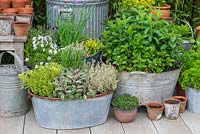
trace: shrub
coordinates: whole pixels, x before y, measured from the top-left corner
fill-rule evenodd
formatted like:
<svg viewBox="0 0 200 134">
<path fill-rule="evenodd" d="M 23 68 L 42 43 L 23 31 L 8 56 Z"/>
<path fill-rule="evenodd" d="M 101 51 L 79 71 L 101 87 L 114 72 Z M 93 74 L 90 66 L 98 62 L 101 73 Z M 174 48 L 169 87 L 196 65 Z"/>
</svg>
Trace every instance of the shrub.
<svg viewBox="0 0 200 134">
<path fill-rule="evenodd" d="M 198 45 L 193 46 L 191 50 L 190 49 L 187 55 L 187 59 L 183 66 L 183 68 L 180 76 L 179 81 L 183 89 L 186 90 L 187 88 L 187 86 L 195 89 L 200 90 L 200 82 L 199 84 L 200 78 L 200 39 L 198 39 L 197 44 Z"/>
<path fill-rule="evenodd" d="M 127 72 L 136 71 L 143 71 L 151 73 L 161 73 L 161 72 L 177 68 L 179 68 L 181 65 L 182 56 L 184 52 L 183 48 L 181 47 L 182 39 L 180 34 L 175 33 L 175 31 L 171 28 L 171 24 L 164 20 L 159 19 L 159 16 L 155 16 L 149 13 L 143 7 L 139 6 L 129 10 L 119 11 L 116 15 L 114 20 L 108 21 L 102 34 L 102 40 L 104 47 L 104 57 L 110 62 L 117 67 L 117 71 L 129 71 Z"/>
<path fill-rule="evenodd" d="M 53 83 L 55 78 L 59 76 L 61 72 L 61 66 L 59 64 L 55 63 L 49 63 L 49 64 L 44 66 L 40 66 L 36 69 L 32 70 L 29 70 L 22 74 L 19 74 L 19 78 L 21 79 L 22 83 L 22 87 L 26 89 L 29 89 L 33 94 L 41 96 L 45 96 L 52 97 L 54 89 L 55 89 L 55 85 Z"/>
<path fill-rule="evenodd" d="M 139 101 L 137 97 L 133 96 L 132 96 L 129 94 L 123 94 L 117 97 L 112 100 L 112 105 L 116 108 L 118 108 L 122 110 L 133 110 L 133 109 L 138 107 L 139 105 Z"/>
</svg>

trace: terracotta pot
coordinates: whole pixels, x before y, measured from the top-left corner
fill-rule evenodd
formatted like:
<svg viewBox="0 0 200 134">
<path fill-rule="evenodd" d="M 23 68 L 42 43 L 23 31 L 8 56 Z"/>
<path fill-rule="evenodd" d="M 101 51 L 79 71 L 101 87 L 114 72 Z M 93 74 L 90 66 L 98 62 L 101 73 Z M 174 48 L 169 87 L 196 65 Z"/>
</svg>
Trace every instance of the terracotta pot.
<svg viewBox="0 0 200 134">
<path fill-rule="evenodd" d="M 0 8 L 10 8 L 11 0 L 0 0 Z"/>
<path fill-rule="evenodd" d="M 165 116 L 168 120 L 169 119 L 173 120 L 178 118 L 179 114 L 180 105 L 180 101 L 176 99 L 170 98 L 172 99 L 168 99 L 164 101 L 165 111 Z"/>
<path fill-rule="evenodd" d="M 0 8 L 0 14 L 3 10 L 3 8 Z"/>
<path fill-rule="evenodd" d="M 164 108 L 164 105 L 162 103 L 156 102 L 150 102 L 152 103 L 147 103 L 146 106 L 148 114 L 148 118 L 151 120 L 157 120 L 161 119 Z"/>
<path fill-rule="evenodd" d="M 179 112 L 182 113 L 186 110 L 185 109 L 187 102 L 187 97 L 181 96 L 173 96 L 173 98 L 179 100 L 180 102 L 180 108 Z"/>
<path fill-rule="evenodd" d="M 21 14 L 27 14 L 32 15 L 33 11 L 33 8 L 29 7 L 25 7 L 27 8 L 18 8 L 18 13 Z"/>
<path fill-rule="evenodd" d="M 4 9 L 3 9 L 2 13 L 7 14 L 17 14 L 17 9 L 15 8 L 6 8 Z"/>
<path fill-rule="evenodd" d="M 23 22 L 17 21 L 13 23 L 14 33 L 15 31 L 15 36 L 20 36 L 18 37 L 27 36 L 28 35 L 29 25 L 29 23 L 27 22 Z"/>
<path fill-rule="evenodd" d="M 12 7 L 15 8 L 25 7 L 26 3 L 26 1 L 24 0 L 12 0 Z"/>
<path fill-rule="evenodd" d="M 200 26 L 197 26 L 196 31 L 197 29 L 197 37 L 200 37 Z"/>
<path fill-rule="evenodd" d="M 135 118 L 137 114 L 137 108 L 136 108 L 132 110 L 126 111 L 128 110 L 123 110 L 115 108 L 114 111 L 114 113 L 116 120 L 122 123 L 127 123 L 132 122 Z"/>
<path fill-rule="evenodd" d="M 165 19 L 169 19 L 170 17 L 170 10 L 171 6 L 167 4 L 165 4 L 161 7 L 153 7 L 152 14 L 155 15 L 157 14 L 157 10 L 159 10 L 161 14 L 160 18 Z"/>
<path fill-rule="evenodd" d="M 11 29 L 12 23 L 12 19 L 8 18 L 0 18 L 0 35 L 7 36 L 7 35 L 11 35 Z"/>
</svg>

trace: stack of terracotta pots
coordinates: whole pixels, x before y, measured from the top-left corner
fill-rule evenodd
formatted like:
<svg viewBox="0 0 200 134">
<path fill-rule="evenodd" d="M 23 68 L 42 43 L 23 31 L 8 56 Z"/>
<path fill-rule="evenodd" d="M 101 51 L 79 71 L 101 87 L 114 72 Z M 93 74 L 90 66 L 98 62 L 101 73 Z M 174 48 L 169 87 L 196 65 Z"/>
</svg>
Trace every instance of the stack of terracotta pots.
<svg viewBox="0 0 200 134">
<path fill-rule="evenodd" d="M 33 12 L 32 4 L 31 0 L 0 0 L 0 35 L 3 36 L 7 36 L 12 34 L 12 30 L 13 32 L 14 30 L 15 36 L 27 36 L 28 30 L 31 23 L 32 16 Z"/>
</svg>

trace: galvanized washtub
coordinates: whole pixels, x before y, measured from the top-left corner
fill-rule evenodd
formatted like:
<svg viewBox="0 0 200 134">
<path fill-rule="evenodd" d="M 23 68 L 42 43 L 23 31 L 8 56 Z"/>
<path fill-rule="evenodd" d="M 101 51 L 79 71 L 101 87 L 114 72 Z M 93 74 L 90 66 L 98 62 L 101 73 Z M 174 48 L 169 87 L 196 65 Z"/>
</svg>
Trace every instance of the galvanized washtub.
<svg viewBox="0 0 200 134">
<path fill-rule="evenodd" d="M 23 115 L 27 112 L 29 108 L 27 91 L 20 88 L 20 81 L 18 77 L 18 74 L 23 72 L 24 68 L 23 67 L 22 61 L 20 59 L 15 53 L 8 51 L 7 52 L 8 53 L 15 57 L 18 66 L 12 65 L 0 65 L 0 116 L 5 117 L 14 117 Z M 2 57 L 5 53 L 5 52 L 2 52 L 0 55 L 0 62 L 2 58 Z"/>
<path fill-rule="evenodd" d="M 37 96 L 33 96 L 32 99 L 33 108 L 35 116 L 37 122 L 41 127 L 53 129 L 72 129 L 81 128 L 99 125 L 104 123 L 107 119 L 108 113 L 110 108 L 110 104 L 113 93 L 107 95 L 99 97 L 87 99 L 88 100 L 75 100 L 65 101 L 56 99 L 52 99 L 42 98 Z"/>
<path fill-rule="evenodd" d="M 196 113 L 200 113 L 200 90 L 196 90 L 192 88 L 190 88 L 188 87 L 186 91 L 186 95 L 188 99 L 187 107 L 188 111 Z"/>
<path fill-rule="evenodd" d="M 87 36 L 94 37 L 99 37 L 101 32 L 103 31 L 103 24 L 102 24 L 107 16 L 108 18 L 109 4 L 109 0 L 67 0 L 66 2 L 63 0 L 46 0 L 47 14 L 47 25 L 50 29 L 51 28 L 57 25 L 56 24 L 58 17 L 60 14 L 59 10 L 55 10 L 55 8 L 53 7 L 57 6 L 57 9 L 62 9 L 65 5 L 67 9 L 71 8 L 75 11 L 78 9 L 85 9 L 87 13 L 86 13 L 87 15 L 90 11 L 90 17 L 87 22 L 84 34 Z M 75 3 L 74 5 L 74 1 L 76 1 L 79 3 Z M 92 13 L 91 11 L 92 8 Z"/>
<path fill-rule="evenodd" d="M 172 97 L 181 69 L 182 68 L 175 70 L 158 74 L 154 73 L 136 72 L 122 72 L 118 74 L 118 77 L 119 81 L 117 85 L 117 89 L 115 95 L 115 96 L 119 95 L 123 93 L 128 93 L 134 96 L 135 96 L 139 97 L 140 103 L 141 105 L 145 105 L 150 102 L 161 102 L 161 103 L 166 99 Z"/>
</svg>

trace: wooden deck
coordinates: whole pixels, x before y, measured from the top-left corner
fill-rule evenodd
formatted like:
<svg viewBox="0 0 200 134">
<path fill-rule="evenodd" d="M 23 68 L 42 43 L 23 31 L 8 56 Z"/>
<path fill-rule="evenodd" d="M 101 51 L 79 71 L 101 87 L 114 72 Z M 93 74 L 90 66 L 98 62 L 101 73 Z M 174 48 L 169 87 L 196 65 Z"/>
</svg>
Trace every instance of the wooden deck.
<svg viewBox="0 0 200 134">
<path fill-rule="evenodd" d="M 14 118 L 1 118 L 0 116 L 0 134 L 200 134 L 200 114 L 192 113 L 191 113 L 187 111 L 185 113 L 181 114 L 177 120 L 167 120 L 164 116 L 161 120 L 157 121 L 152 121 L 147 118 L 147 114 L 143 108 L 142 110 L 140 110 L 137 116 L 136 120 L 131 123 L 120 123 L 115 120 L 112 111 L 110 112 L 109 117 L 106 123 L 105 124 L 94 127 L 74 130 L 54 130 L 41 128 L 36 122 L 34 117 L 33 110 L 30 110 L 25 116 Z"/>
</svg>

